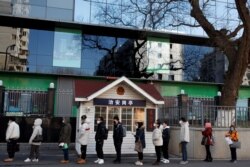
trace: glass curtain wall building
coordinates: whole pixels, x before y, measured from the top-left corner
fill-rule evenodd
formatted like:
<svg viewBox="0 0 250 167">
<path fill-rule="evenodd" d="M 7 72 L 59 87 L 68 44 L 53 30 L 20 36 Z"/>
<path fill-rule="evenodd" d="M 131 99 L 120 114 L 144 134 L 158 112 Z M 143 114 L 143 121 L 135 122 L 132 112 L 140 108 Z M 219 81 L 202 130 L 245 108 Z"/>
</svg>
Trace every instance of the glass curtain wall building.
<svg viewBox="0 0 250 167">
<path fill-rule="evenodd" d="M 6 16 L 17 17 L 59 23 L 51 28 L 46 28 L 46 23 L 43 27 L 26 25 L 8 26 L 0 26 L 0 43 L 1 41 L 0 52 L 1 56 L 0 61 L 0 70 L 39 73 L 46 73 L 72 75 L 87 76 L 124 76 L 135 78 L 147 78 L 163 80 L 219 82 L 223 82 L 223 77 L 224 73 L 227 69 L 227 59 L 215 48 L 211 47 L 205 42 L 201 43 L 190 40 L 183 41 L 181 36 L 207 40 L 206 35 L 201 28 L 197 27 L 193 28 L 186 26 L 181 26 L 181 23 L 196 24 L 194 20 L 190 17 L 190 5 L 185 1 L 178 1 L 159 3 L 152 1 L 152 3 L 142 0 L 30 0 L 0 0 L 0 14 Z M 202 1 L 206 7 L 204 10 L 209 20 L 218 28 L 234 26 L 239 23 L 233 0 L 212 0 L 205 3 Z M 90 25 L 90 27 L 81 28 L 81 25 Z M 91 25 L 99 30 L 92 31 Z M 111 29 L 108 31 L 102 31 L 103 28 Z M 132 35 L 126 32 L 131 32 L 138 35 Z M 72 25 L 64 27 L 64 23 Z"/>
</svg>

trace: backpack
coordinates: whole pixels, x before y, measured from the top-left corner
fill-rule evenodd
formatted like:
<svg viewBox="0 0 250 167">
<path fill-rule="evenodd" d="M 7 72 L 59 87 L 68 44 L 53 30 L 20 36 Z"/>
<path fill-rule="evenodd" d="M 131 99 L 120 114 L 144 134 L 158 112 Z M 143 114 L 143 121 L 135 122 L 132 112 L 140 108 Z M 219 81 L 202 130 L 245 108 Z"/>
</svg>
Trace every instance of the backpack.
<svg viewBox="0 0 250 167">
<path fill-rule="evenodd" d="M 105 140 L 109 139 L 108 138 L 108 131 L 109 131 L 106 127 L 104 128 L 105 132 L 103 138 Z"/>
<path fill-rule="evenodd" d="M 123 137 L 126 137 L 126 131 L 127 131 L 126 127 L 121 125 L 123 129 Z"/>
</svg>

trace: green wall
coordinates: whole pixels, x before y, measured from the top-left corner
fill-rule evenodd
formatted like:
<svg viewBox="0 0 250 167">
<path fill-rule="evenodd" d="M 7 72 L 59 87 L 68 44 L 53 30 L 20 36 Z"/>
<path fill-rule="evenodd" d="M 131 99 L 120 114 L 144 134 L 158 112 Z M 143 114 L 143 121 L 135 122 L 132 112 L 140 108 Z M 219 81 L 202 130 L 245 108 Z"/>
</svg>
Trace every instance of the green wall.
<svg viewBox="0 0 250 167">
<path fill-rule="evenodd" d="M 46 91 L 48 88 L 50 83 L 52 82 L 56 85 L 57 84 L 57 80 L 55 76 L 41 75 L 34 74 L 34 75 L 21 74 L 17 74 L 5 73 L 6 74 L 1 73 L 0 76 L 0 80 L 2 80 L 5 87 L 5 88 L 10 89 L 22 89 L 37 90 L 41 90 Z"/>
</svg>

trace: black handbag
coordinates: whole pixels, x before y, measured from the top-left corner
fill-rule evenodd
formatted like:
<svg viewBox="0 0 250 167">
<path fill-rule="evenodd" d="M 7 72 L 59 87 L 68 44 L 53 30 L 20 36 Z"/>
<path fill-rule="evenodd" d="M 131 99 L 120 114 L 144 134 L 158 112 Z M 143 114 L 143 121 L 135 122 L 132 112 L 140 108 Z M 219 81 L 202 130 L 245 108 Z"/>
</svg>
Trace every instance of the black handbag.
<svg viewBox="0 0 250 167">
<path fill-rule="evenodd" d="M 202 138 L 201 145 L 205 145 L 207 142 L 207 137 L 203 136 Z"/>
<path fill-rule="evenodd" d="M 32 142 L 42 142 L 43 140 L 43 136 L 41 135 L 36 135 L 36 136 L 33 140 Z"/>
</svg>

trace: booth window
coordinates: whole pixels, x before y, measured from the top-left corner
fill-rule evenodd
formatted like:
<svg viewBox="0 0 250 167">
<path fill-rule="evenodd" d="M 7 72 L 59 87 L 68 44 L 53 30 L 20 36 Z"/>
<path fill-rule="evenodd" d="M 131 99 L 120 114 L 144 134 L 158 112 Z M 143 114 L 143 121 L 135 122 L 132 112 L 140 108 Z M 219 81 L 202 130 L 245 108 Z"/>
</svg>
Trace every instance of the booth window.
<svg viewBox="0 0 250 167">
<path fill-rule="evenodd" d="M 113 119 L 115 115 L 116 115 L 120 116 L 119 107 L 109 107 L 108 110 L 108 128 L 111 132 L 113 129 Z"/>
<path fill-rule="evenodd" d="M 132 131 L 136 130 L 132 128 L 134 128 L 134 123 L 137 121 L 143 121 L 145 126 L 146 126 L 145 117 L 145 112 L 144 108 L 135 108 L 127 107 L 129 108 L 123 107 L 104 107 L 96 106 L 95 109 L 95 132 L 96 130 L 96 119 L 100 116 L 102 116 L 104 118 L 106 126 L 108 127 L 109 131 L 113 131 L 113 117 L 117 114 L 120 119 L 120 120 L 125 127 L 126 125 L 127 131 Z"/>
<path fill-rule="evenodd" d="M 95 125 L 94 130 L 96 131 L 97 126 L 97 122 L 96 122 L 98 117 L 100 117 L 100 116 L 104 118 L 104 121 L 106 121 L 106 112 L 107 108 L 105 107 L 95 107 Z"/>
<path fill-rule="evenodd" d="M 132 131 L 132 108 L 122 108 L 121 115 L 121 120 L 123 125 L 126 126 L 127 131 Z"/>
</svg>

